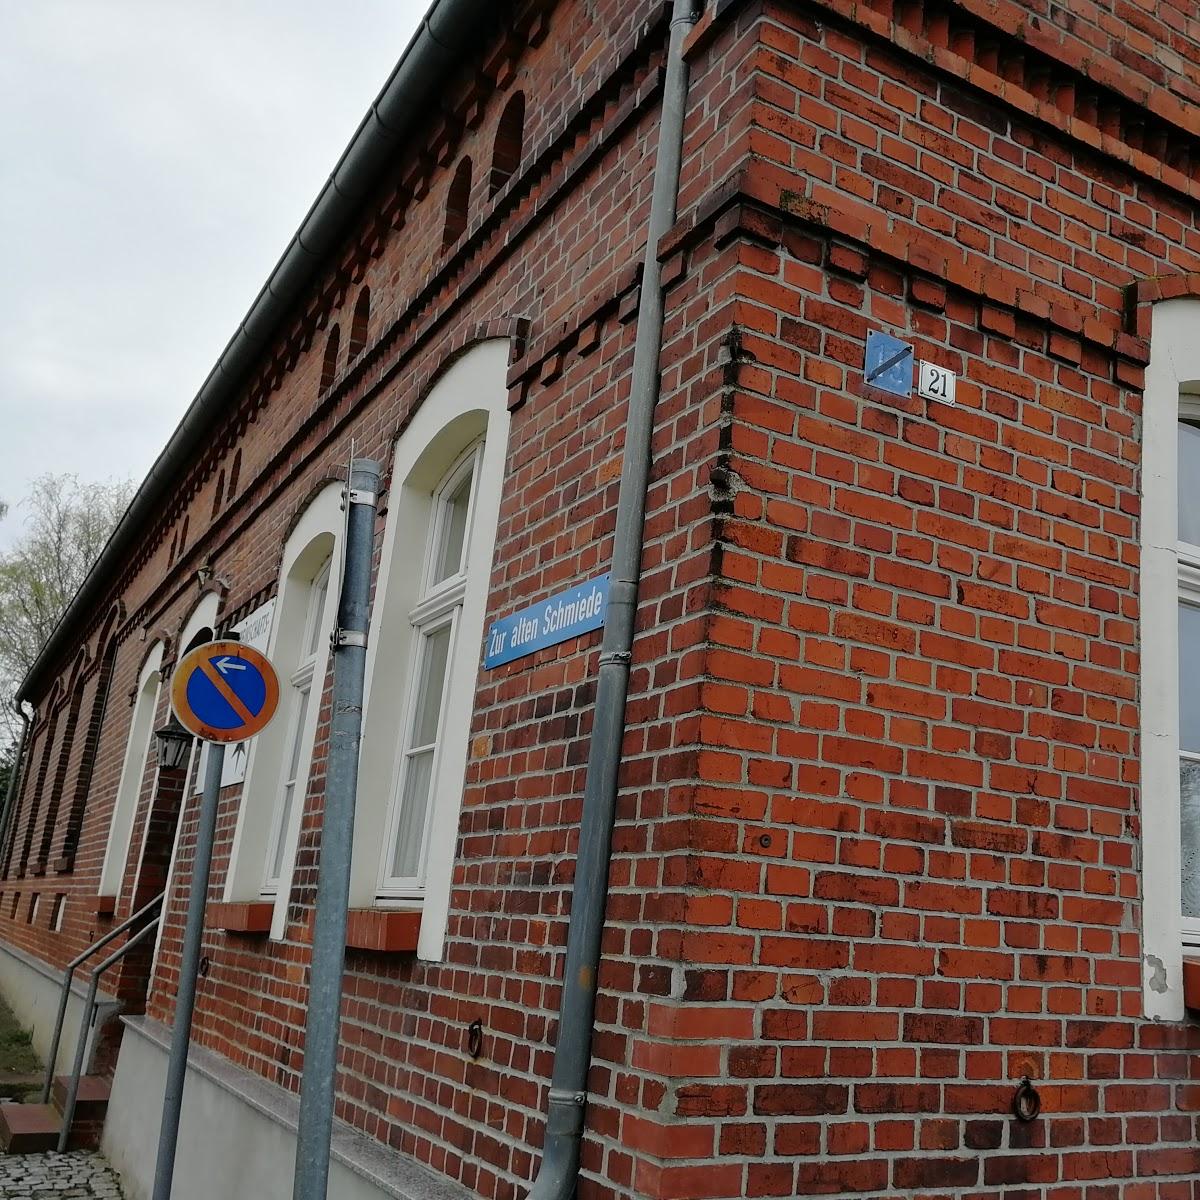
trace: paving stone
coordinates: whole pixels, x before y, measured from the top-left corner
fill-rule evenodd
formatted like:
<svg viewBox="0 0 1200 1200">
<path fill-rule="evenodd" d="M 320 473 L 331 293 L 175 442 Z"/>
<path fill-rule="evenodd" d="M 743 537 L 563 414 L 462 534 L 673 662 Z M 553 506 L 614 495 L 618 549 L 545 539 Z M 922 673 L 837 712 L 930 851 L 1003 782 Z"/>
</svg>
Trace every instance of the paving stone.
<svg viewBox="0 0 1200 1200">
<path fill-rule="evenodd" d="M 44 1153 L 19 1156 L 0 1155 L 0 1196 L 7 1200 L 124 1200 L 118 1178 L 100 1154 L 89 1152 L 71 1152 L 66 1154 Z"/>
</svg>

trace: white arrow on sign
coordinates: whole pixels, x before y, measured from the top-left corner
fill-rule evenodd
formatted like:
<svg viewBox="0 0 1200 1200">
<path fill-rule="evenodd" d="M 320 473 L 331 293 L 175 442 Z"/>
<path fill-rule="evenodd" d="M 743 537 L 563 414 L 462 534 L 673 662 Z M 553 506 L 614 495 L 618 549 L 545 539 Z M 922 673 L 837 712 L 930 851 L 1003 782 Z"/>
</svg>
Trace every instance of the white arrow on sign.
<svg viewBox="0 0 1200 1200">
<path fill-rule="evenodd" d="M 216 660 L 214 664 L 218 671 L 223 675 L 227 674 L 231 670 L 243 670 L 247 669 L 245 664 L 236 662 L 227 657 L 223 657 Z"/>
</svg>

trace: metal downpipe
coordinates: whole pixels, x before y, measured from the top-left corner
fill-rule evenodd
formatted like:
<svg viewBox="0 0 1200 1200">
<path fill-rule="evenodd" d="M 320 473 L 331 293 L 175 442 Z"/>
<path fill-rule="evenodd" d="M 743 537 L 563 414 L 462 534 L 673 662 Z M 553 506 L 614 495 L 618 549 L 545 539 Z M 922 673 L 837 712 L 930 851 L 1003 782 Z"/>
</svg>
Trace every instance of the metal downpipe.
<svg viewBox="0 0 1200 1200">
<path fill-rule="evenodd" d="M 569 1200 L 576 1190 L 596 1000 L 596 986 L 607 897 L 610 860 L 641 562 L 646 499 L 651 463 L 654 414 L 660 391 L 660 359 L 665 315 L 658 247 L 676 220 L 689 76 L 683 53 L 684 40 L 696 20 L 693 0 L 674 0 L 652 199 L 645 252 L 622 473 L 618 499 L 609 604 L 601 651 L 593 732 L 590 743 L 559 1020 L 542 1163 L 527 1200 Z"/>
</svg>

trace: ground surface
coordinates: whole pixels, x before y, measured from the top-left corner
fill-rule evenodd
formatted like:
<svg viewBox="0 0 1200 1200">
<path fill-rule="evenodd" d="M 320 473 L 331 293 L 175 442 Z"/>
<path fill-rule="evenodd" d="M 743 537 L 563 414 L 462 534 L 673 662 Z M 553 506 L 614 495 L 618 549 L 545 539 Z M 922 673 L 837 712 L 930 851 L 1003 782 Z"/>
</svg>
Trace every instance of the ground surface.
<svg viewBox="0 0 1200 1200">
<path fill-rule="evenodd" d="M 116 1175 L 98 1153 L 74 1152 L 65 1154 L 50 1153 L 19 1156 L 0 1155 L 0 1196 L 5 1200 L 122 1200 L 123 1194 Z"/>
<path fill-rule="evenodd" d="M 0 1099 L 18 1099 L 40 1090 L 43 1067 L 31 1045 L 28 1032 L 21 1028 L 4 999 L 0 996 Z"/>
<path fill-rule="evenodd" d="M 0 1073 L 24 1074 L 35 1073 L 41 1069 L 41 1064 L 31 1046 L 28 1032 L 22 1029 L 5 1001 L 0 996 Z"/>
</svg>

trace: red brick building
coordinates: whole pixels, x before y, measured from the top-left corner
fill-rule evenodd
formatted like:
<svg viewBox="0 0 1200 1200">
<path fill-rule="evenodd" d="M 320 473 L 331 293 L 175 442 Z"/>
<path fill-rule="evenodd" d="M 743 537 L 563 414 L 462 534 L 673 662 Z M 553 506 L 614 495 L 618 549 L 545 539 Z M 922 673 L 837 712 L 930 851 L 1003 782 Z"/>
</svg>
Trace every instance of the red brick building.
<svg viewBox="0 0 1200 1200">
<path fill-rule="evenodd" d="M 665 303 L 661 372 L 579 1194 L 588 1197 L 874 1196 L 1174 1200 L 1197 1195 L 1200 1031 L 1188 1014 L 1187 946 L 1200 943 L 1197 791 L 1200 538 L 1194 418 L 1200 417 L 1200 20 L 1184 2 L 1100 5 L 1077 0 L 700 0 L 682 49 L 690 71 L 677 219 L 659 247 Z M 340 482 L 351 447 L 384 463 L 344 1009 L 333 1195 L 523 1197 L 539 1168 L 601 639 L 593 632 L 487 670 L 478 652 L 488 625 L 609 569 L 668 48 L 670 5 L 586 0 L 472 6 L 442 0 L 166 453 L 175 478 L 152 473 L 129 519 L 21 690 L 36 712 L 0 863 L 0 982 L 42 1036 L 53 970 L 167 886 L 159 944 L 104 985 L 126 1018 L 97 1061 L 116 1072 L 104 1143 L 136 1198 L 147 1193 L 194 833 L 196 771 L 159 771 L 150 733 L 166 720 L 170 667 L 195 641 L 236 628 L 273 654 L 285 684 L 284 710 L 224 789 L 176 1195 L 289 1196 L 328 724 L 328 577 L 338 578 Z M 869 333 L 887 332 L 957 378 L 956 404 L 888 392 L 865 380 Z M 1023 1076 L 1040 1091 L 1041 1115 L 1025 1124 L 1011 1112 Z"/>
</svg>

